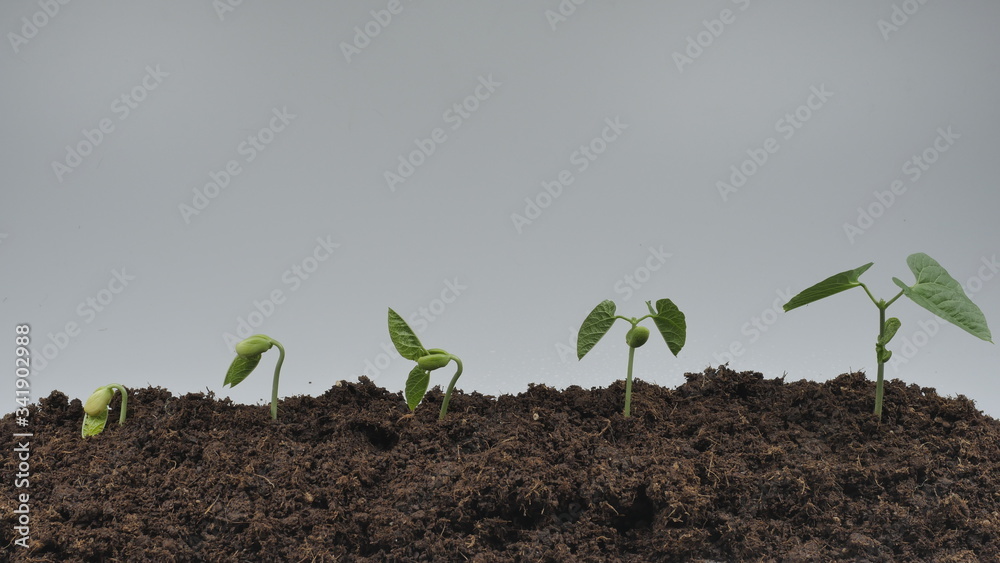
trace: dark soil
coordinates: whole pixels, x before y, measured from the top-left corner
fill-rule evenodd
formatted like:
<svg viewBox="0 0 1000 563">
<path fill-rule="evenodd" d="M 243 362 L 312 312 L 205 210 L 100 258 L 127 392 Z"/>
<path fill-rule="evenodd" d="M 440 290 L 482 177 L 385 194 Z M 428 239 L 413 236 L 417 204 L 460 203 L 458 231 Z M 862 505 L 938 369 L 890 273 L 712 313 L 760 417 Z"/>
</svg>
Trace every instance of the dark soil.
<svg viewBox="0 0 1000 563">
<path fill-rule="evenodd" d="M 11 414 L 3 419 L 4 469 L 0 541 L 12 561 L 915 561 L 971 562 L 1000 560 L 1000 423 L 978 411 L 966 397 L 942 398 L 932 389 L 888 381 L 882 423 L 871 413 L 875 385 L 861 373 L 845 374 L 825 383 L 784 381 L 722 367 L 686 376 L 687 382 L 675 390 L 636 381 L 631 419 L 622 418 L 623 382 L 604 389 L 532 387 L 515 397 L 457 393 L 445 422 L 437 420 L 442 395 L 436 388 L 412 415 L 401 397 L 367 381 L 337 385 L 320 397 L 295 397 L 282 401 L 278 422 L 269 419 L 269 405 L 244 406 L 196 393 L 177 398 L 159 387 L 132 390 L 127 424 L 117 426 L 118 398 L 103 435 L 81 439 L 82 404 L 56 391 L 31 410 L 30 487 L 16 489 L 15 422 Z M 30 493 L 30 548 L 15 546 L 16 494 Z"/>
</svg>

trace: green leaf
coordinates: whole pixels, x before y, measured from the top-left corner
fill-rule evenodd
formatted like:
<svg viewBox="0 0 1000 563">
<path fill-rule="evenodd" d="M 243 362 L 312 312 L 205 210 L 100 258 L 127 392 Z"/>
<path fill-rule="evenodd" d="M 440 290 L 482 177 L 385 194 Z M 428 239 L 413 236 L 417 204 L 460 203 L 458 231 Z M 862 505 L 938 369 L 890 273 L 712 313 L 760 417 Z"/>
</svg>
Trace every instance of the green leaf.
<svg viewBox="0 0 1000 563">
<path fill-rule="evenodd" d="M 841 292 L 861 285 L 857 279 L 874 264 L 871 262 L 856 269 L 842 272 L 828 278 L 804 290 L 795 296 L 783 306 L 785 312 Z"/>
<path fill-rule="evenodd" d="M 892 317 L 886 321 L 884 329 L 884 334 L 876 340 L 879 344 L 886 345 L 894 336 L 900 327 L 901 324 L 898 318 Z"/>
<path fill-rule="evenodd" d="M 876 348 L 877 358 L 879 363 L 883 364 L 887 363 L 890 359 L 892 355 L 891 351 L 885 348 L 885 345 L 881 344 L 876 344 Z"/>
<path fill-rule="evenodd" d="M 684 315 L 670 299 L 661 299 L 656 302 L 655 312 L 650 302 L 646 303 L 651 313 L 654 313 L 652 317 L 657 328 L 671 352 L 676 356 L 680 352 L 686 341 L 686 321 Z"/>
<path fill-rule="evenodd" d="M 906 296 L 925 309 L 981 339 L 992 343 L 992 337 L 983 312 L 967 296 L 959 283 L 951 277 L 943 267 L 927 255 L 922 253 L 914 253 L 907 258 L 907 263 L 916 278 L 915 286 L 910 287 L 897 278 L 893 278 L 894 283 L 901 288 Z"/>
<path fill-rule="evenodd" d="M 416 365 L 409 374 L 405 386 L 405 395 L 409 409 L 414 411 L 423 398 L 429 386 L 430 378 L 430 372 L 425 370 Z"/>
<path fill-rule="evenodd" d="M 900 328 L 901 324 L 898 318 L 893 317 L 887 320 L 884 326 L 882 335 L 877 338 L 876 345 L 876 351 L 878 362 L 883 364 L 889 361 L 893 353 L 886 348 L 886 346 Z"/>
<path fill-rule="evenodd" d="M 578 359 L 582 359 L 608 331 L 615 321 L 616 306 L 612 300 L 605 300 L 596 306 L 584 321 L 579 331 L 577 342 L 577 347 Z"/>
<path fill-rule="evenodd" d="M 93 416 L 85 413 L 82 429 L 82 437 L 94 436 L 101 433 L 105 428 L 108 417 L 108 412 L 106 408 L 105 410 L 97 415 Z"/>
<path fill-rule="evenodd" d="M 427 351 L 423 347 L 419 339 L 406 322 L 406 321 L 393 310 L 389 307 L 388 316 L 388 326 L 391 339 L 396 349 L 403 358 L 415 361 L 421 357 L 427 355 Z"/>
<path fill-rule="evenodd" d="M 243 381 L 255 368 L 261 360 L 261 354 L 251 356 L 237 356 L 233 361 L 226 375 L 223 386 L 229 385 L 230 387 L 234 387 Z"/>
</svg>

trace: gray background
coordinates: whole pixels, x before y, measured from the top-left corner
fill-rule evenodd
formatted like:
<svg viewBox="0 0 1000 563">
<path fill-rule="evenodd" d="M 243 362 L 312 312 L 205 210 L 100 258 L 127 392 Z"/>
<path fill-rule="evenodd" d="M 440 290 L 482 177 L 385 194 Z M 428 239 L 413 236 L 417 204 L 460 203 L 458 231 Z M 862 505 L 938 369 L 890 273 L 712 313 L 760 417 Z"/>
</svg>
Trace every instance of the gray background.
<svg viewBox="0 0 1000 563">
<path fill-rule="evenodd" d="M 466 370 L 458 388 L 490 394 L 519 392 L 529 384 L 605 386 L 626 375 L 625 325 L 621 323 L 582 361 L 576 361 L 573 332 L 602 299 L 615 299 L 621 315 L 643 315 L 646 300 L 670 297 L 688 317 L 688 344 L 675 359 L 657 337 L 636 353 L 635 377 L 672 387 L 711 364 L 822 381 L 856 368 L 873 377 L 878 312 L 860 288 L 787 314 L 779 308 L 789 296 L 830 275 L 875 261 L 862 279 L 879 298 L 896 295 L 893 275 L 912 283 L 905 256 L 924 251 L 947 267 L 998 330 L 1000 323 L 999 231 L 996 182 L 1000 139 L 1000 3 L 983 1 L 697 2 L 612 1 L 398 2 L 40 2 L 0 4 L 3 129 L 0 160 L 5 179 L 0 217 L 0 317 L 8 334 L 5 356 L 13 360 L 15 324 L 31 323 L 33 343 L 32 401 L 56 389 L 83 399 L 99 384 L 160 385 L 178 394 L 209 390 L 243 403 L 267 402 L 276 351 L 237 389 L 221 387 L 233 353 L 226 339 L 246 320 L 287 347 L 280 395 L 321 394 L 337 380 L 367 375 L 389 390 L 401 390 L 411 363 L 387 355 L 386 307 L 412 318 L 426 347 L 443 347 L 463 358 Z M 903 362 L 886 366 L 886 376 L 969 396 L 990 415 L 1000 414 L 997 349 L 903 299 L 889 309 L 904 325 L 890 347 Z M 736 167 L 753 172 L 736 191 L 719 190 Z M 418 164 L 402 182 L 386 181 L 408 157 Z M 449 368 L 433 375 L 432 384 L 447 384 Z"/>
</svg>

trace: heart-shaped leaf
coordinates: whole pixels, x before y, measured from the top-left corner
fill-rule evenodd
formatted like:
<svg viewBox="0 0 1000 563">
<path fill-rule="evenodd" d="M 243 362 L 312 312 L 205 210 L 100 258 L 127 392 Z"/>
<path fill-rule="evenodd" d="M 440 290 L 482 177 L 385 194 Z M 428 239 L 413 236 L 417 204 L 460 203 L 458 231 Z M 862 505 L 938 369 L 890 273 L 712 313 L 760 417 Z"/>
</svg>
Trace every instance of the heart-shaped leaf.
<svg viewBox="0 0 1000 563">
<path fill-rule="evenodd" d="M 390 308 L 388 312 L 388 327 L 391 339 L 396 349 L 403 358 L 415 361 L 421 357 L 427 355 L 427 351 L 423 347 L 419 339 L 403 318 Z"/>
<path fill-rule="evenodd" d="M 804 290 L 795 296 L 782 307 L 787 312 L 796 308 L 861 285 L 857 279 L 874 264 L 872 262 L 855 269 L 842 272 L 828 278 Z"/>
<path fill-rule="evenodd" d="M 615 321 L 616 306 L 612 300 L 605 300 L 596 306 L 583 322 L 579 331 L 577 342 L 577 347 L 578 359 L 582 359 L 608 331 Z"/>
<path fill-rule="evenodd" d="M 85 413 L 82 428 L 82 437 L 86 438 L 87 437 L 99 434 L 105 429 L 108 417 L 108 412 L 106 408 L 104 411 L 96 415 L 90 415 Z"/>
<path fill-rule="evenodd" d="M 645 303 L 653 316 L 654 323 L 671 352 L 676 356 L 685 344 L 686 338 L 686 321 L 684 315 L 670 299 L 661 299 L 656 302 L 655 311 L 650 301 Z"/>
<path fill-rule="evenodd" d="M 979 338 L 992 343 L 992 336 L 982 311 L 967 296 L 959 283 L 951 277 L 943 267 L 927 255 L 922 253 L 914 253 L 907 258 L 907 263 L 916 278 L 916 282 L 911 288 L 897 278 L 893 278 L 894 283 L 901 288 L 906 296 L 925 309 Z"/>
<path fill-rule="evenodd" d="M 226 375 L 224 382 L 224 386 L 228 385 L 234 387 L 244 380 L 254 369 L 261 360 L 261 354 L 250 356 L 237 356 L 233 361 Z"/>
<path fill-rule="evenodd" d="M 408 406 L 411 411 L 415 409 L 419 404 L 423 398 L 429 386 L 430 378 L 430 372 L 425 370 L 416 365 L 409 374 L 405 384 L 405 395 Z"/>
<path fill-rule="evenodd" d="M 901 324 L 898 318 L 892 317 L 886 321 L 883 335 L 877 339 L 878 344 L 886 345 L 894 336 L 900 327 Z"/>
<path fill-rule="evenodd" d="M 885 347 L 899 329 L 902 323 L 894 317 L 887 320 L 884 327 L 882 335 L 877 338 L 876 345 L 876 352 L 878 362 L 883 364 L 889 361 L 893 353 Z"/>
<path fill-rule="evenodd" d="M 891 358 L 892 352 L 884 347 L 886 346 L 882 344 L 876 344 L 876 351 L 878 362 L 882 364 L 887 363 Z"/>
</svg>

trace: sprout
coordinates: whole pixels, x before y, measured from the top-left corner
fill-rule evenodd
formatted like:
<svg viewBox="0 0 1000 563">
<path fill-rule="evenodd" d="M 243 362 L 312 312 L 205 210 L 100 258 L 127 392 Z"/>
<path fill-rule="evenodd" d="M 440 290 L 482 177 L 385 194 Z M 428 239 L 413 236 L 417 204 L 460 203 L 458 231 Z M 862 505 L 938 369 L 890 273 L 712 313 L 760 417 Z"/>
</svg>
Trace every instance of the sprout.
<svg viewBox="0 0 1000 563">
<path fill-rule="evenodd" d="M 388 325 L 391 338 L 395 347 L 402 357 L 415 361 L 417 365 L 409 373 L 405 386 L 405 394 L 408 406 L 412 412 L 426 394 L 430 379 L 430 372 L 445 366 L 454 359 L 458 369 L 450 382 L 444 397 L 440 412 L 439 419 L 444 420 L 454 388 L 463 370 L 462 362 L 458 357 L 451 354 L 442 349 L 424 349 L 419 339 L 402 317 L 390 308 L 388 314 Z"/>
<path fill-rule="evenodd" d="M 285 355 L 285 350 L 279 342 L 265 335 L 254 335 L 236 344 L 235 350 L 238 355 L 233 361 L 224 380 L 224 387 L 227 383 L 230 387 L 234 387 L 244 380 L 254 369 L 260 361 L 262 354 L 275 345 L 279 350 L 279 357 L 275 369 L 272 387 L 271 412 L 272 419 L 277 420 L 278 387 L 280 371 Z"/>
<path fill-rule="evenodd" d="M 114 396 L 114 391 L 118 390 L 122 396 L 119 425 L 123 425 L 126 419 L 127 412 L 128 396 L 125 386 L 114 383 L 97 388 L 84 404 L 84 417 L 81 434 L 83 438 L 100 434 L 105 428 L 108 419 L 109 405 Z"/>
<path fill-rule="evenodd" d="M 879 310 L 879 330 L 876 340 L 877 377 L 874 414 L 881 420 L 884 388 L 884 365 L 891 358 L 892 352 L 885 348 L 902 324 L 896 317 L 886 319 L 885 310 L 900 297 L 904 295 L 930 312 L 981 339 L 992 343 L 992 337 L 983 313 L 967 296 L 959 283 L 938 263 L 924 253 L 914 253 L 907 258 L 907 264 L 916 278 L 915 284 L 910 287 L 896 277 L 891 279 L 902 290 L 888 301 L 882 299 L 876 300 L 866 286 L 858 278 L 874 264 L 869 263 L 852 270 L 842 272 L 828 278 L 802 291 L 786 303 L 783 308 L 786 312 L 796 308 L 855 287 L 862 287 Z"/>
<path fill-rule="evenodd" d="M 655 310 L 651 302 L 646 302 L 650 314 L 637 318 L 630 318 L 616 315 L 616 305 L 612 300 L 606 300 L 597 305 L 584 321 L 580 329 L 577 341 L 578 359 L 582 359 L 610 329 L 616 319 L 621 319 L 630 322 L 631 326 L 624 339 L 629 347 L 629 352 L 623 417 L 629 417 L 631 412 L 632 378 L 633 362 L 635 349 L 645 344 L 650 336 L 650 330 L 637 324 L 645 319 L 652 318 L 657 328 L 671 352 L 676 356 L 684 345 L 686 338 L 686 323 L 684 315 L 669 299 L 657 300 Z"/>
</svg>

